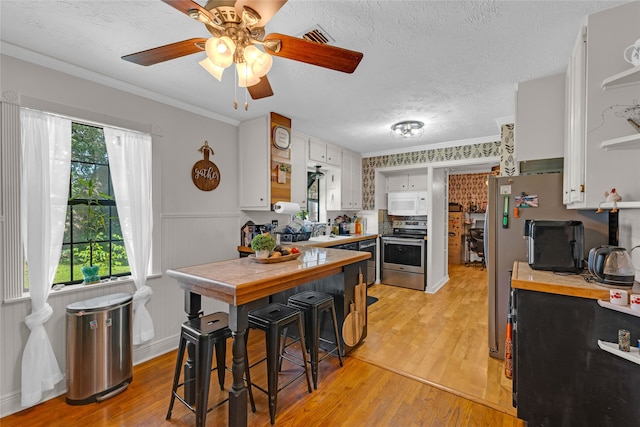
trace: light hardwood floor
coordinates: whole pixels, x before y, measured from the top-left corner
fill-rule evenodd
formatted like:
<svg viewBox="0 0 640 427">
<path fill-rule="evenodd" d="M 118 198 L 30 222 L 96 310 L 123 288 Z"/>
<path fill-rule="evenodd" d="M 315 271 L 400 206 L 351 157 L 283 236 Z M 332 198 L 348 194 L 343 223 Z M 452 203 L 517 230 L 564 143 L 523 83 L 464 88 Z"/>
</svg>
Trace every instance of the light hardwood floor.
<svg viewBox="0 0 640 427">
<path fill-rule="evenodd" d="M 525 425 L 497 402 L 504 402 L 511 389 L 499 377 L 500 363 L 489 360 L 486 347 L 486 291 L 475 282 L 481 282 L 483 273 L 478 269 L 453 266 L 450 273 L 453 280 L 435 296 L 383 285 L 369 287 L 369 294 L 381 299 L 369 307 L 369 328 L 367 340 L 345 361 L 344 367 L 339 369 L 336 358 L 331 357 L 321 363 L 318 390 L 308 395 L 304 381 L 295 382 L 278 395 L 277 426 L 453 426 L 521 427 Z M 102 403 L 70 407 L 61 396 L 0 420 L 1 427 L 26 426 L 187 426 L 195 424 L 195 417 L 177 401 L 170 421 L 165 420 L 170 393 L 172 369 L 175 363 L 175 351 L 134 367 L 134 380 L 127 391 Z M 249 426 L 270 426 L 266 396 L 255 390 L 257 413 L 249 415 Z M 249 350 L 251 361 L 257 360 L 264 351 L 263 334 L 255 333 L 250 336 Z M 226 425 L 227 404 L 207 414 L 207 426 Z M 260 385 L 266 384 L 262 366 L 252 371 L 252 379 Z M 210 402 L 215 402 L 226 394 L 212 384 Z M 226 387 L 232 383 L 228 373 Z M 292 371 L 291 366 L 284 366 L 285 371 Z"/>
<path fill-rule="evenodd" d="M 508 414 L 516 415 L 511 403 L 512 382 L 504 374 L 503 362 L 488 356 L 487 274 L 483 269 L 461 265 L 449 265 L 450 281 L 434 295 L 386 285 L 374 285 L 368 289 L 368 294 L 378 298 L 382 302 L 371 305 L 368 310 L 369 327 L 365 345 L 359 347 L 351 356 L 397 372 L 492 407 Z"/>
</svg>

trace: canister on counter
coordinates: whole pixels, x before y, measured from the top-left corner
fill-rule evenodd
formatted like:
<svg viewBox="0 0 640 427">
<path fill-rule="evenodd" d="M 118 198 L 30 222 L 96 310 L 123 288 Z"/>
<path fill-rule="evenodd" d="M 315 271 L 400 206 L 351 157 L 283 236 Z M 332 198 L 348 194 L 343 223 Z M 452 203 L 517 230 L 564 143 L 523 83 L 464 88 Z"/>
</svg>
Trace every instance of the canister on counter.
<svg viewBox="0 0 640 427">
<path fill-rule="evenodd" d="M 627 330 L 623 329 L 619 329 L 618 332 L 618 340 L 619 350 L 627 352 L 630 352 L 630 332 Z"/>
</svg>

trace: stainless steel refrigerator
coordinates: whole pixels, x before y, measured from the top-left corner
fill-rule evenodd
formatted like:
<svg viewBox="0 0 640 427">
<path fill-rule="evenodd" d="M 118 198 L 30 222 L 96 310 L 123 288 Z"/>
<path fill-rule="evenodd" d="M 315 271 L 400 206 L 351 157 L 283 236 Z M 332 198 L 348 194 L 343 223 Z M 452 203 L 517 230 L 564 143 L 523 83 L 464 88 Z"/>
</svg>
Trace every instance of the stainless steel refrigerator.
<svg viewBox="0 0 640 427">
<path fill-rule="evenodd" d="M 595 246 L 608 243 L 609 223 L 607 212 L 596 214 L 594 209 L 584 210 L 566 209 L 562 202 L 562 173 L 542 174 L 508 177 L 490 177 L 488 184 L 488 195 L 487 218 L 485 222 L 485 255 L 488 277 L 488 341 L 490 355 L 495 358 L 504 359 L 505 332 L 509 308 L 510 276 L 514 261 L 527 261 L 527 242 L 523 236 L 525 219 L 548 220 L 578 220 L 584 223 L 584 257 L 587 258 L 589 249 Z M 519 218 L 514 217 L 515 197 L 524 195 L 529 196 L 526 201 L 527 206 L 536 205 L 539 207 L 518 208 Z M 506 213 L 506 227 L 502 224 L 505 220 L 505 196 L 509 196 Z"/>
</svg>

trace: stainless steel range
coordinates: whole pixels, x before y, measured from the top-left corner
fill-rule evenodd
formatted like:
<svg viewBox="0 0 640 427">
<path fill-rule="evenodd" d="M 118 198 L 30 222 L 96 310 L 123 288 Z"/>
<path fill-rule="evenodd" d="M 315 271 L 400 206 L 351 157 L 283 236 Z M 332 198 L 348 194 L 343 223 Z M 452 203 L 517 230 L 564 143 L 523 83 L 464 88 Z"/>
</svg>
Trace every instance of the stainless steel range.
<svg viewBox="0 0 640 427">
<path fill-rule="evenodd" d="M 426 286 L 427 232 L 427 220 L 394 220 L 393 225 L 393 233 L 382 237 L 382 255 L 381 282 L 385 284 L 420 290 L 424 290 Z"/>
</svg>

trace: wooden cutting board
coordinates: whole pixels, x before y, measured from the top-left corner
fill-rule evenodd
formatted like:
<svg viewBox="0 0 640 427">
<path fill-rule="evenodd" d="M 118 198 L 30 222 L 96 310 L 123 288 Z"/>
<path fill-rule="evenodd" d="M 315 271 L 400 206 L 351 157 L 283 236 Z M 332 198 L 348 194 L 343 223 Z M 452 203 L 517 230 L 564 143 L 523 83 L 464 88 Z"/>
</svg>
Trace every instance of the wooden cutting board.
<svg viewBox="0 0 640 427">
<path fill-rule="evenodd" d="M 361 270 L 358 276 L 358 283 L 354 289 L 354 297 L 356 306 L 356 310 L 362 317 L 363 325 L 366 321 L 367 303 L 367 296 L 366 298 L 367 290 L 367 286 L 363 279 Z"/>
<path fill-rule="evenodd" d="M 366 320 L 367 303 L 366 292 L 367 288 L 365 283 L 360 283 L 355 286 L 354 293 L 355 302 L 356 310 L 361 319 L 363 326 Z"/>
<path fill-rule="evenodd" d="M 343 339 L 346 345 L 351 346 L 355 346 L 360 340 L 362 336 L 364 324 L 362 320 L 364 318 L 356 311 L 356 307 L 354 301 L 350 305 L 350 312 L 346 317 L 344 321 L 342 329 L 342 333 Z"/>
</svg>

